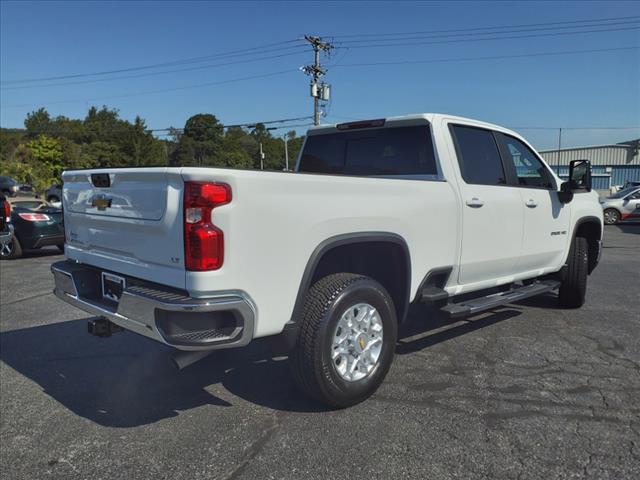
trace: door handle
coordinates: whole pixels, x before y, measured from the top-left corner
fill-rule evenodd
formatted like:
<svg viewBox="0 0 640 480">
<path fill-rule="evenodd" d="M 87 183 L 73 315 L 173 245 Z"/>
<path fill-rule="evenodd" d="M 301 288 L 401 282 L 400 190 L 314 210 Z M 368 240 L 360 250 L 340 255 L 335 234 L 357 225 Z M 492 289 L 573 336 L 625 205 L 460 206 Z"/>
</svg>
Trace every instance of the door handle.
<svg viewBox="0 0 640 480">
<path fill-rule="evenodd" d="M 478 208 L 483 206 L 484 205 L 484 201 L 477 197 L 474 197 L 469 200 L 466 200 L 466 205 L 471 207 L 474 208 Z"/>
<path fill-rule="evenodd" d="M 530 199 L 525 203 L 526 205 L 526 206 L 530 208 L 534 208 L 538 206 L 538 204 L 535 200 L 531 199 Z"/>
</svg>

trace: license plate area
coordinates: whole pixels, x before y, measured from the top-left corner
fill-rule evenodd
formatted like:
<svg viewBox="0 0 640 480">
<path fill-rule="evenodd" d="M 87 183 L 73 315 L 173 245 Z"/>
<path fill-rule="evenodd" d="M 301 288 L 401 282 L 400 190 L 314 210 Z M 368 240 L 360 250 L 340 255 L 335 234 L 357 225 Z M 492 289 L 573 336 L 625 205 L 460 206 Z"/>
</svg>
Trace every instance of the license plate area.
<svg viewBox="0 0 640 480">
<path fill-rule="evenodd" d="M 123 277 L 105 272 L 101 272 L 102 282 L 102 294 L 103 298 L 115 302 L 119 302 L 121 297 L 122 293 L 126 287 L 126 281 Z"/>
</svg>

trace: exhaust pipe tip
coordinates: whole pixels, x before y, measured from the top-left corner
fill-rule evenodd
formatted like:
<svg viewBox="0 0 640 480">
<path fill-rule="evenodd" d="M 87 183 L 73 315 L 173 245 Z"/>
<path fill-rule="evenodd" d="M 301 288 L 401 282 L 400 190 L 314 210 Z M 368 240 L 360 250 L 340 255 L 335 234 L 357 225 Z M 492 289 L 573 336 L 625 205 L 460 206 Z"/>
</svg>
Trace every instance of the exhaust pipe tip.
<svg viewBox="0 0 640 480">
<path fill-rule="evenodd" d="M 216 350 L 201 350 L 197 351 L 179 351 L 173 354 L 171 358 L 174 365 L 176 369 L 180 371 L 187 367 L 212 354 Z"/>
</svg>

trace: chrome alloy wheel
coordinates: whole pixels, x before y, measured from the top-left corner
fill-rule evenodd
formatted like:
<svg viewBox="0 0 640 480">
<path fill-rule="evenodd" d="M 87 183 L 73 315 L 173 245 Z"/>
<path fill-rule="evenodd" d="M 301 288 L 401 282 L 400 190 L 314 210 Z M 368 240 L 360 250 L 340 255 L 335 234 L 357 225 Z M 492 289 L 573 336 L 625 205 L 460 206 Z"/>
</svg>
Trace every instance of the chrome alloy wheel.
<svg viewBox="0 0 640 480">
<path fill-rule="evenodd" d="M 348 308 L 342 315 L 337 325 L 332 338 L 331 358 L 337 372 L 345 381 L 358 381 L 368 376 L 377 364 L 381 353 L 383 340 L 383 326 L 380 314 L 372 305 L 365 303 L 358 303 Z"/>
<path fill-rule="evenodd" d="M 9 257 L 10 257 L 13 252 L 14 248 L 14 240 L 12 239 L 7 242 L 1 245 L 0 250 L 0 256 L 8 258 Z"/>
<path fill-rule="evenodd" d="M 616 210 L 610 209 L 604 211 L 604 220 L 605 224 L 616 224 L 619 220 L 619 214 Z"/>
</svg>

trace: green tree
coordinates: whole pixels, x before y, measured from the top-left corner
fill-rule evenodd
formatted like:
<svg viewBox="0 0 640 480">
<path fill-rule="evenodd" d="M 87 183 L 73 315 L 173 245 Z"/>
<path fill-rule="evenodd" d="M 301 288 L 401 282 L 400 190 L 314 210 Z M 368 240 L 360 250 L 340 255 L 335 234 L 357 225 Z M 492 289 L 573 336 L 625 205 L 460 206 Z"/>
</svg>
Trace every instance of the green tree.
<svg viewBox="0 0 640 480">
<path fill-rule="evenodd" d="M 0 128 L 0 161 L 9 161 L 18 146 L 20 145 L 24 138 L 24 130 Z"/>
<path fill-rule="evenodd" d="M 24 124 L 29 138 L 34 138 L 39 135 L 48 133 L 52 128 L 50 114 L 43 108 L 41 108 L 36 111 L 27 114 Z"/>
<path fill-rule="evenodd" d="M 63 155 L 63 150 L 60 141 L 42 134 L 36 138 L 28 142 L 27 146 L 31 152 L 34 176 L 32 182 L 37 191 L 45 190 L 50 184 L 58 181 L 64 168 Z"/>
<path fill-rule="evenodd" d="M 171 163 L 180 165 L 213 166 L 221 166 L 224 162 L 221 157 L 223 137 L 223 128 L 214 115 L 208 114 L 198 114 L 189 118 L 186 123 L 173 159 Z"/>
</svg>

